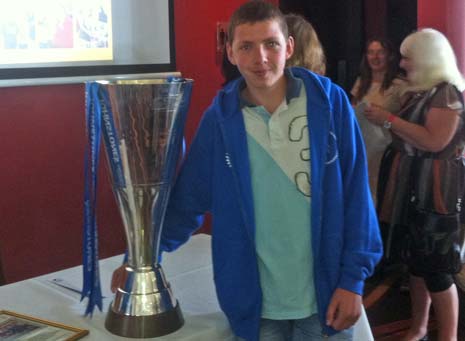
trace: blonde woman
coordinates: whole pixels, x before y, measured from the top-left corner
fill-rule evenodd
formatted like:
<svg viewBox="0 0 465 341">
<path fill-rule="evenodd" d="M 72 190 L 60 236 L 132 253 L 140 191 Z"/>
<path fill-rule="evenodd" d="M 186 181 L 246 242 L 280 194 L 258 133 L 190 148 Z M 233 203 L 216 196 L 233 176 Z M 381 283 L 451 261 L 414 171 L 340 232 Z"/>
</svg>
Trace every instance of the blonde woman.
<svg viewBox="0 0 465 341">
<path fill-rule="evenodd" d="M 443 341 L 457 341 L 458 309 L 458 293 L 452 275 L 461 269 L 460 248 L 463 242 L 460 238 L 461 225 L 460 214 L 463 198 L 463 180 L 465 176 L 463 158 L 465 139 L 464 110 L 462 92 L 465 88 L 465 82 L 457 67 L 455 55 L 449 42 L 443 34 L 433 29 L 423 29 L 408 36 L 402 43 L 400 49 L 402 57 L 400 65 L 406 72 L 408 85 L 404 92 L 406 101 L 397 115 L 370 105 L 365 111 L 366 116 L 372 123 L 383 127 L 391 132 L 393 140 L 392 147 L 387 153 L 381 167 L 380 180 L 385 174 L 386 180 L 379 206 L 379 217 L 385 239 L 385 254 L 389 257 L 397 243 L 391 238 L 400 230 L 401 237 L 410 241 L 403 251 L 410 274 L 410 291 L 412 306 L 412 323 L 404 340 L 411 341 L 420 339 L 426 335 L 430 306 L 433 306 L 438 326 L 438 340 Z"/>
</svg>

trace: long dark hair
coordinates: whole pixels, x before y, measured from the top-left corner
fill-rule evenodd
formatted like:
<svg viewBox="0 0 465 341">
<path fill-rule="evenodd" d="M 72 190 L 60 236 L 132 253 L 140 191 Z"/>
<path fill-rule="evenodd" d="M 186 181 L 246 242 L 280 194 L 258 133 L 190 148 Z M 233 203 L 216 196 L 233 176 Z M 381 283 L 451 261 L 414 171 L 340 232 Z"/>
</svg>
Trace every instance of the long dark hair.
<svg viewBox="0 0 465 341">
<path fill-rule="evenodd" d="M 363 55 L 360 67 L 360 83 L 357 91 L 354 97 L 356 103 L 364 97 L 368 91 L 371 85 L 372 81 L 372 72 L 370 67 L 368 63 L 367 56 L 368 47 L 374 42 L 378 42 L 384 49 L 386 53 L 386 57 L 387 67 L 381 86 L 381 92 L 387 90 L 391 85 L 393 81 L 399 74 L 398 55 L 392 44 L 387 40 L 383 38 L 373 38 L 367 41 L 364 55 Z"/>
</svg>

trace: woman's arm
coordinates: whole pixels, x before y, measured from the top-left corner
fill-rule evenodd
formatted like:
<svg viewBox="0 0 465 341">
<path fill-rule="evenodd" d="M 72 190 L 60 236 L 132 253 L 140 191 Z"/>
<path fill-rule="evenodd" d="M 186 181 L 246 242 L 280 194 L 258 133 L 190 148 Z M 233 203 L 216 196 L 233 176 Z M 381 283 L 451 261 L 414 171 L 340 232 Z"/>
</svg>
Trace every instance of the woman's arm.
<svg viewBox="0 0 465 341">
<path fill-rule="evenodd" d="M 395 134 L 414 147 L 420 150 L 432 152 L 438 152 L 445 148 L 451 141 L 458 126 L 460 116 L 458 111 L 446 108 L 438 108 L 432 107 L 426 114 L 426 121 L 424 126 L 409 122 L 397 116 L 392 120 L 391 131 Z M 392 114 L 376 106 L 372 105 L 365 109 L 365 114 L 368 120 L 373 123 L 382 126 Z"/>
</svg>

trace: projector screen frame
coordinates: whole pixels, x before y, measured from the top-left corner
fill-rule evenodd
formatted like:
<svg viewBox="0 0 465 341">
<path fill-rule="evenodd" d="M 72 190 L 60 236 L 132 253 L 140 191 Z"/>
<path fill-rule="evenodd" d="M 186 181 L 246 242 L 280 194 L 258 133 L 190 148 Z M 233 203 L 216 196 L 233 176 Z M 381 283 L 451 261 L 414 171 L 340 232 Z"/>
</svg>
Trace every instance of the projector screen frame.
<svg viewBox="0 0 465 341">
<path fill-rule="evenodd" d="M 49 78 L 55 78 L 80 77 L 102 75 L 109 75 L 155 73 L 168 73 L 176 71 L 176 63 L 174 21 L 174 0 L 167 0 L 169 13 L 169 44 L 170 52 L 169 63 L 118 65 L 103 65 L 69 66 L 39 67 L 30 67 L 6 68 L 0 69 L 0 80 L 36 79 Z"/>
</svg>

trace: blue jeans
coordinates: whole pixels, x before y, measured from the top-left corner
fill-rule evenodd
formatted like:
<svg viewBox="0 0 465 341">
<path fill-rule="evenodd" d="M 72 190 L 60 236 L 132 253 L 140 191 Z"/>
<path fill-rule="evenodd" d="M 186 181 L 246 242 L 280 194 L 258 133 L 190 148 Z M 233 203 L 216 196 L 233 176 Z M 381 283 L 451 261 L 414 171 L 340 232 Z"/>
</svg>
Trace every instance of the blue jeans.
<svg viewBox="0 0 465 341">
<path fill-rule="evenodd" d="M 315 314 L 307 318 L 294 320 L 276 320 L 262 319 L 260 325 L 260 341 L 310 341 L 317 340 L 340 341 L 352 341 L 353 331 L 353 327 L 349 328 L 329 337 L 322 334 L 322 328 L 317 315 Z"/>
</svg>

